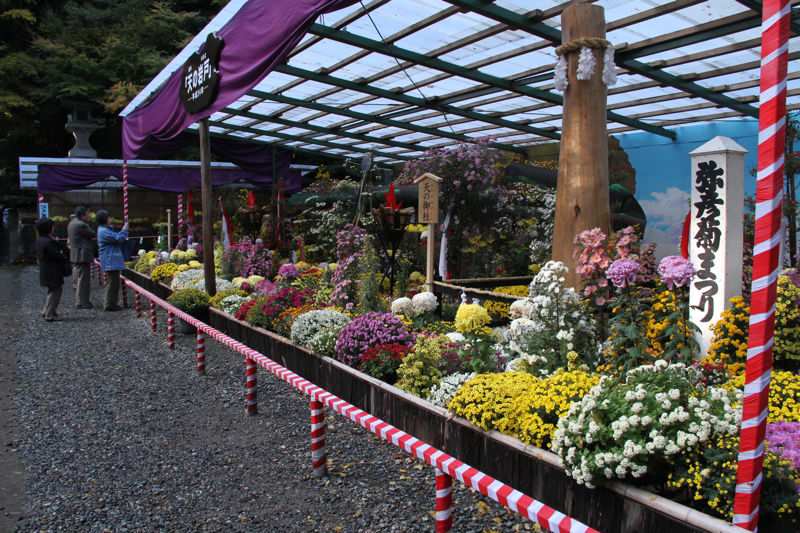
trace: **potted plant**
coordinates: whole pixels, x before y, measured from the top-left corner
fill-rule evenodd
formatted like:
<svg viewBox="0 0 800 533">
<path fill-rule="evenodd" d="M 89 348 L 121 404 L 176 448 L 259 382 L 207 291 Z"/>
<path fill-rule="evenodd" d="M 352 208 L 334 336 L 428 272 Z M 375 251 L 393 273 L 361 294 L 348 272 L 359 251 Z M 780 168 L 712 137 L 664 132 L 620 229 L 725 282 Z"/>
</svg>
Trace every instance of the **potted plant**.
<svg viewBox="0 0 800 533">
<path fill-rule="evenodd" d="M 175 291 L 168 299 L 170 303 L 179 309 L 193 316 L 200 318 L 207 313 L 209 306 L 209 296 L 203 290 L 189 288 Z M 195 332 L 195 328 L 183 320 L 178 319 L 178 330 L 184 334 L 191 334 Z"/>
</svg>

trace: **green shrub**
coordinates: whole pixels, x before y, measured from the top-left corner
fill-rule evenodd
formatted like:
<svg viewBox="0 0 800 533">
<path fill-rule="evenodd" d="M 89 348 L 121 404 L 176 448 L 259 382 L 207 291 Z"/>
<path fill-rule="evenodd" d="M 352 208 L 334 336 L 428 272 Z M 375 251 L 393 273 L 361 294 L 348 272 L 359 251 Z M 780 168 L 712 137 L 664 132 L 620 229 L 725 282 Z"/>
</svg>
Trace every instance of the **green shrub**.
<svg viewBox="0 0 800 533">
<path fill-rule="evenodd" d="M 168 299 L 170 303 L 179 309 L 187 313 L 192 314 L 200 313 L 206 311 L 209 306 L 209 296 L 203 291 L 196 289 L 182 289 L 174 292 Z"/>
</svg>

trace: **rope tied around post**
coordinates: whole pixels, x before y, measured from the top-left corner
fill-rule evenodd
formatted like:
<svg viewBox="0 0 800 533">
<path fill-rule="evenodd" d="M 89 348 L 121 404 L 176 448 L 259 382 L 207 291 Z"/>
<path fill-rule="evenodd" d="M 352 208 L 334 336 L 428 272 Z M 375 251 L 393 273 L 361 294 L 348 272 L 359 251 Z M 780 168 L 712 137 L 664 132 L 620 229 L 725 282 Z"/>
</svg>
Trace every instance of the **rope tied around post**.
<svg viewBox="0 0 800 533">
<path fill-rule="evenodd" d="M 577 80 L 589 80 L 594 73 L 596 65 L 594 50 L 600 50 L 603 55 L 603 68 L 602 77 L 604 84 L 608 86 L 616 84 L 617 79 L 614 58 L 615 49 L 612 43 L 606 39 L 598 37 L 576 38 L 554 49 L 559 59 L 555 68 L 554 83 L 555 89 L 564 93 L 568 87 L 568 55 L 579 52 L 576 76 Z"/>
</svg>

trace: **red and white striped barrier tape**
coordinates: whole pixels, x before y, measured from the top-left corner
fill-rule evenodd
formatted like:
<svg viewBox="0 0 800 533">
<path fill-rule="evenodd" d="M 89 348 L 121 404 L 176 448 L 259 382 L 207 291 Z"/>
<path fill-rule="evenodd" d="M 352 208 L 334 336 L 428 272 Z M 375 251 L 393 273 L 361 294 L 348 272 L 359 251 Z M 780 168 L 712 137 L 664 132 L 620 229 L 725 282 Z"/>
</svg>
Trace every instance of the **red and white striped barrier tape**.
<svg viewBox="0 0 800 533">
<path fill-rule="evenodd" d="M 734 508 L 733 524 L 752 531 L 757 530 L 759 519 L 759 505 L 763 481 L 764 440 L 769 407 L 769 386 L 772 367 L 777 280 L 781 265 L 780 249 L 783 238 L 782 225 L 782 204 L 784 177 L 787 111 L 786 107 L 788 50 L 791 9 L 789 0 L 766 0 L 762 4 L 759 134 L 755 218 L 755 233 L 748 345 Z"/>
<path fill-rule="evenodd" d="M 599 532 L 496 479 L 481 472 L 465 463 L 337 397 L 273 361 L 266 356 L 189 315 L 123 277 L 125 283 L 162 308 L 172 312 L 178 317 L 188 322 L 223 345 L 251 360 L 280 379 L 337 413 L 349 419 L 380 438 L 466 485 L 526 518 L 536 522 L 543 528 L 554 533 L 595 533 Z"/>
</svg>

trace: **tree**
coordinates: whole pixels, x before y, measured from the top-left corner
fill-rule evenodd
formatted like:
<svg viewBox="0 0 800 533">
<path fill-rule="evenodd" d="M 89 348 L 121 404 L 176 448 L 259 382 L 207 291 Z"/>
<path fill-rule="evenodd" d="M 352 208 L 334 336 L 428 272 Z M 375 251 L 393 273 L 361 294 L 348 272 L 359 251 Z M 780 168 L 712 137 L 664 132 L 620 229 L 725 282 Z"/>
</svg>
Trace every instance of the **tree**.
<svg viewBox="0 0 800 533">
<path fill-rule="evenodd" d="M 15 191 L 18 182 L 17 161 L 18 156 L 63 156 L 72 144 L 71 138 L 63 128 L 72 102 L 91 105 L 106 119 L 106 127 L 95 134 L 100 157 L 117 157 L 120 153 L 118 113 L 139 91 L 191 38 L 228 0 L 199 1 L 195 0 L 82 0 L 58 1 L 36 0 L 0 0 L 0 105 L 0 191 Z"/>
</svg>

